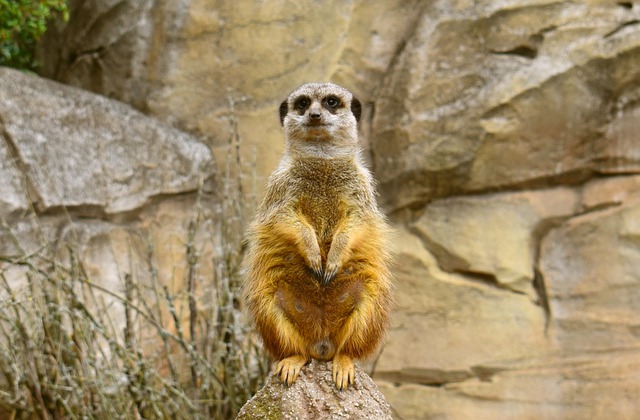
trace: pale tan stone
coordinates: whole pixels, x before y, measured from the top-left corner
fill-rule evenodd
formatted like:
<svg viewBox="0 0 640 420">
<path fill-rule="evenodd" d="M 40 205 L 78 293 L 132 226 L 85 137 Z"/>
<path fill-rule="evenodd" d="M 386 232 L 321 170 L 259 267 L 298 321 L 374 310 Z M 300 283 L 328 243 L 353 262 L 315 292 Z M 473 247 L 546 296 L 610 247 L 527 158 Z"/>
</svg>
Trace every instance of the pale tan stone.
<svg viewBox="0 0 640 420">
<path fill-rule="evenodd" d="M 571 357 L 552 357 L 530 361 L 519 361 L 510 367 L 504 366 L 483 380 L 476 378 L 441 385 L 437 387 L 414 384 L 396 385 L 379 380 L 378 384 L 398 418 L 407 419 L 442 418 L 450 420 L 481 419 L 556 419 L 581 418 L 597 420 L 616 419 L 634 419 L 637 413 L 636 395 L 640 392 L 637 376 L 640 372 L 640 355 L 633 351 L 621 351 L 604 358 L 597 354 Z"/>
<path fill-rule="evenodd" d="M 568 351 L 603 351 L 634 346 L 640 351 L 637 328 L 640 324 L 637 316 L 638 304 L 640 297 L 640 278 L 637 271 L 640 266 L 640 207 L 637 203 L 598 211 L 573 218 L 549 233 L 542 243 L 540 268 L 547 287 L 552 318 L 551 331 L 559 346 Z"/>
<path fill-rule="evenodd" d="M 374 8 L 366 0 L 349 3 L 338 1 L 318 3 L 310 0 L 301 2 L 273 1 L 266 5 L 225 1 L 213 4 L 203 0 L 193 0 L 185 2 L 115 1 L 87 0 L 73 8 L 69 25 L 52 28 L 45 37 L 41 47 L 42 73 L 49 77 L 124 101 L 168 123 L 205 139 L 215 151 L 218 164 L 225 161 L 231 131 L 229 116 L 236 119 L 240 136 L 240 151 L 245 176 L 258 175 L 257 190 L 261 194 L 263 181 L 277 164 L 283 145 L 277 110 L 281 101 L 300 84 L 315 81 L 333 81 L 353 90 L 367 108 L 377 94 L 381 80 L 398 50 L 412 33 L 414 23 L 419 17 L 420 1 L 397 2 L 389 0 L 378 2 Z"/>
<path fill-rule="evenodd" d="M 586 210 L 591 210 L 595 208 L 600 208 L 619 205 L 640 200 L 640 176 L 623 176 L 600 179 L 595 179 L 587 183 L 581 191 L 581 205 Z"/>
<path fill-rule="evenodd" d="M 469 371 L 471 366 L 502 360 L 518 359 L 544 352 L 546 344 L 544 339 L 545 319 L 544 311 L 524 295 L 498 289 L 494 285 L 480 283 L 460 275 L 453 275 L 441 271 L 436 261 L 423 246 L 418 238 L 405 231 L 400 231 L 397 240 L 398 247 L 394 272 L 397 289 L 397 308 L 393 317 L 389 335 L 376 368 L 376 375 L 398 379 L 405 375 L 420 383 L 420 371 L 424 373 L 422 381 L 431 381 L 435 370 L 452 373 L 454 377 L 460 376 L 459 371 Z"/>
<path fill-rule="evenodd" d="M 145 208 L 141 213 L 138 220 L 122 225 L 97 220 L 77 221 L 64 225 L 60 232 L 59 259 L 67 264 L 71 264 L 69 250 L 82 264 L 90 290 L 109 310 L 103 315 L 109 318 L 107 325 L 116 327 L 116 333 L 125 327 L 125 302 L 127 286 L 131 288 L 133 303 L 145 312 L 146 317 L 134 310 L 133 314 L 140 329 L 135 335 L 140 338 L 139 346 L 150 355 L 157 350 L 160 340 L 158 326 L 173 334 L 178 335 L 178 328 L 188 340 L 189 334 L 188 280 L 191 274 L 194 280 L 193 295 L 198 303 L 198 311 L 207 311 L 213 303 L 214 274 L 218 268 L 213 265 L 225 261 L 224 251 L 220 245 L 221 221 L 209 210 L 213 207 L 211 201 L 200 202 L 194 193 L 159 202 Z M 170 297 L 179 317 L 177 325 L 170 312 L 166 292 Z M 147 312 L 141 300 L 155 303 L 152 312 Z M 146 316 L 154 316 L 156 321 L 163 320 L 163 325 L 153 325 Z M 193 246 L 193 255 L 188 254 L 188 246 Z"/>
<path fill-rule="evenodd" d="M 556 220 L 572 215 L 577 209 L 577 195 L 570 189 L 560 188 L 551 190 L 449 198 L 431 202 L 425 209 L 421 217 L 414 225 L 415 230 L 424 240 L 427 247 L 437 256 L 439 265 L 447 271 L 457 272 L 489 277 L 499 286 L 521 292 L 534 297 L 536 292 L 533 287 L 534 272 L 537 249 L 537 232 Z"/>
<path fill-rule="evenodd" d="M 595 171 L 618 173 L 638 170 L 638 143 L 633 132 L 637 132 L 638 118 L 633 118 L 637 94 L 637 72 L 639 33 L 636 26 L 627 23 L 637 19 L 637 11 L 620 4 L 598 2 L 590 5 L 549 2 L 519 3 L 515 8 L 487 2 L 453 2 L 422 14 L 413 37 L 396 60 L 382 88 L 376 108 L 384 111 L 374 115 L 371 143 L 374 150 L 374 166 L 381 182 L 384 204 L 390 209 L 419 206 L 437 197 L 480 190 L 584 181 Z"/>
</svg>

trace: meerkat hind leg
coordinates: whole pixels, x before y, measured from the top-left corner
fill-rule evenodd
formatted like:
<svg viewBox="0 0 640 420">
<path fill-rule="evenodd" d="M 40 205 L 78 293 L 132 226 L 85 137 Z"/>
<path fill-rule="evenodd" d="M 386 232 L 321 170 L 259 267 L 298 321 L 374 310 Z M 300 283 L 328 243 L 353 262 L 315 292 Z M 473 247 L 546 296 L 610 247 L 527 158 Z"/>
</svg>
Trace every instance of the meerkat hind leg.
<svg viewBox="0 0 640 420">
<path fill-rule="evenodd" d="M 281 382 L 289 386 L 295 382 L 299 375 L 302 367 L 306 364 L 308 360 L 306 357 L 299 355 L 295 355 L 286 358 L 279 361 L 276 367 L 276 374 L 280 375 Z"/>
<path fill-rule="evenodd" d="M 333 380 L 337 389 L 340 390 L 345 390 L 350 385 L 354 384 L 355 380 L 355 366 L 353 361 L 349 356 L 339 354 L 334 357 L 332 363 L 333 363 L 332 368 Z"/>
</svg>

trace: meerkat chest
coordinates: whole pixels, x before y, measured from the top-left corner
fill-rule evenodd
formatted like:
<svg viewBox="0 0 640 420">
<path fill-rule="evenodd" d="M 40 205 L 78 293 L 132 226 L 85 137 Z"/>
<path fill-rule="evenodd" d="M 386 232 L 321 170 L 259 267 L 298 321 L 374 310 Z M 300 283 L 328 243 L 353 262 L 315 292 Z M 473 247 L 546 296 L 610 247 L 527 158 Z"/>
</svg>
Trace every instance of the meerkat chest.
<svg viewBox="0 0 640 420">
<path fill-rule="evenodd" d="M 312 224 L 318 233 L 323 232 L 331 234 L 337 224 L 358 207 L 357 195 L 360 188 L 357 170 L 353 165 L 331 161 L 312 162 L 300 168 L 294 168 L 292 178 L 295 185 L 297 210 Z"/>
<path fill-rule="evenodd" d="M 343 199 L 337 194 L 332 192 L 327 194 L 302 194 L 298 197 L 297 204 L 297 212 L 303 216 L 314 228 L 319 235 L 332 235 L 335 228 L 350 210 L 350 205 L 348 201 Z"/>
</svg>

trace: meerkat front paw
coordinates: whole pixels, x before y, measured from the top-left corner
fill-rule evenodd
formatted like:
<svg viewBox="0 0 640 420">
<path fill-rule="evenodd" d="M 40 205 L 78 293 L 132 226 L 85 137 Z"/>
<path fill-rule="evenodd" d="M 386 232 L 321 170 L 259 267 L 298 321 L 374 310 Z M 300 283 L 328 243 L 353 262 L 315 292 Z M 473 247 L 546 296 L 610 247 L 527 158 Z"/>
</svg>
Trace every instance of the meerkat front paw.
<svg viewBox="0 0 640 420">
<path fill-rule="evenodd" d="M 309 255 L 307 257 L 307 262 L 309 266 L 313 271 L 315 275 L 319 278 L 323 278 L 322 260 L 321 257 L 320 253 L 318 250 L 317 255 L 315 253 L 313 256 Z"/>
<path fill-rule="evenodd" d="M 338 245 L 337 241 L 334 241 L 329 251 L 327 259 L 326 266 L 324 273 L 322 277 L 323 283 L 326 285 L 332 281 L 338 273 L 342 267 L 343 247 Z"/>
<path fill-rule="evenodd" d="M 340 270 L 341 266 L 340 262 L 330 262 L 329 260 L 322 276 L 323 283 L 326 285 L 332 281 Z"/>
<path fill-rule="evenodd" d="M 280 376 L 280 381 L 288 386 L 294 383 L 297 379 L 300 373 L 302 367 L 306 364 L 308 360 L 306 357 L 300 355 L 296 355 L 284 359 L 278 362 L 276 369 L 276 374 Z"/>
<path fill-rule="evenodd" d="M 315 236 L 315 233 L 311 230 L 306 230 L 302 232 L 303 241 L 302 239 L 302 252 L 307 264 L 318 278 L 322 278 L 323 273 L 322 260 L 320 249 L 320 247 Z"/>
<path fill-rule="evenodd" d="M 323 273 L 322 264 L 322 260 L 320 248 L 316 234 L 314 230 L 304 218 L 300 217 L 294 224 L 298 229 L 300 251 L 305 260 L 306 264 L 310 267 L 318 278 L 321 278 Z"/>
<path fill-rule="evenodd" d="M 350 357 L 343 355 L 337 355 L 333 358 L 332 365 L 333 380 L 337 389 L 340 390 L 345 390 L 350 385 L 354 384 L 355 380 L 355 365 L 353 361 Z"/>
<path fill-rule="evenodd" d="M 323 281 L 325 285 L 332 281 L 343 266 L 343 262 L 347 260 L 349 256 L 349 237 L 348 233 L 343 231 L 335 234 L 328 252 L 326 266 L 323 277 Z"/>
</svg>

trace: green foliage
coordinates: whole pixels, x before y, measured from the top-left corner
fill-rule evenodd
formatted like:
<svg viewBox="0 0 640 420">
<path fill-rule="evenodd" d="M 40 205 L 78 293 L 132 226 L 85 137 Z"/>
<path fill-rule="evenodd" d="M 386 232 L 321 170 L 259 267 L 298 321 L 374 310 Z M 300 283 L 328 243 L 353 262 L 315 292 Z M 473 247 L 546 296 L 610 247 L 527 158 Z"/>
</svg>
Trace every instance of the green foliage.
<svg viewBox="0 0 640 420">
<path fill-rule="evenodd" d="M 33 70 L 38 66 L 34 56 L 36 42 L 46 30 L 48 22 L 57 16 L 67 21 L 69 16 L 68 5 L 68 0 L 0 0 L 0 65 L 22 69 Z"/>
</svg>

